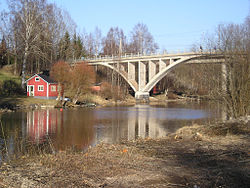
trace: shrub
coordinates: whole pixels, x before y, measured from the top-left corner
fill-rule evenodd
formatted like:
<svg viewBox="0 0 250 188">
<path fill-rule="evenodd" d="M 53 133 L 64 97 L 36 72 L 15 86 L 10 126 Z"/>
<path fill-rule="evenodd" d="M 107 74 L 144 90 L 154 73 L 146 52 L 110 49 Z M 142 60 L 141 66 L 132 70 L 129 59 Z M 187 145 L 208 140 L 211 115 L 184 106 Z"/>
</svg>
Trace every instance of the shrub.
<svg viewBox="0 0 250 188">
<path fill-rule="evenodd" d="M 125 94 L 121 89 L 120 90 L 118 86 L 113 86 L 109 83 L 107 82 L 103 82 L 101 86 L 101 90 L 100 92 L 101 96 L 105 98 L 106 99 L 122 100 L 125 98 Z"/>
<path fill-rule="evenodd" d="M 103 82 L 101 86 L 101 96 L 107 99 L 111 99 L 112 97 L 112 86 L 107 82 Z"/>
<path fill-rule="evenodd" d="M 4 80 L 2 84 L 1 85 L 0 91 L 2 96 L 8 96 L 15 95 L 19 95 L 24 93 L 23 88 L 22 90 L 21 85 L 16 82 L 12 80 Z"/>
</svg>

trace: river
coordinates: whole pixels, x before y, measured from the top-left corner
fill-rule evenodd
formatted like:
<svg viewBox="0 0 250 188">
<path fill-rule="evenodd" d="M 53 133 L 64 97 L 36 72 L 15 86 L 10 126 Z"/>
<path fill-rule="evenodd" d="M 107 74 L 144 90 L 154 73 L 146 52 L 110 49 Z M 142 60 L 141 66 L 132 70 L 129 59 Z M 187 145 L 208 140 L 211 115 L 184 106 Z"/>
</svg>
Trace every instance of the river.
<svg viewBox="0 0 250 188">
<path fill-rule="evenodd" d="M 100 143 L 118 143 L 124 140 L 130 140 L 149 137 L 154 138 L 164 137 L 182 127 L 191 125 L 195 123 L 202 123 L 209 122 L 214 120 L 221 119 L 221 112 L 220 108 L 217 104 L 213 104 L 206 102 L 170 102 L 159 105 L 146 105 L 140 104 L 132 106 L 101 107 L 95 108 L 63 109 L 64 110 L 54 109 L 44 109 L 29 111 L 23 111 L 1 114 L 0 153 L 0 161 L 6 160 L 7 156 L 17 157 L 33 148 L 42 148 L 47 146 L 55 152 L 64 150 L 73 149 L 79 151 L 85 150 L 90 146 L 94 146 Z"/>
</svg>

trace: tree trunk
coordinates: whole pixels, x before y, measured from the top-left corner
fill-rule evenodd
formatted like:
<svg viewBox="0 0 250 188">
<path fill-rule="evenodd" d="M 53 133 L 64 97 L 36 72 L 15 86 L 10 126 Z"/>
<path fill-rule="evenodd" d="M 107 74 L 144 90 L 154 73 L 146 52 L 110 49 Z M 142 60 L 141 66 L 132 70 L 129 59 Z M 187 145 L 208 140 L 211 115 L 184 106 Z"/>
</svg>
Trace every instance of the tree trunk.
<svg viewBox="0 0 250 188">
<path fill-rule="evenodd" d="M 38 57 L 36 60 L 37 65 L 37 69 L 36 72 L 39 73 L 40 71 L 40 62 Z"/>
<path fill-rule="evenodd" d="M 78 100 L 79 96 L 81 92 L 80 86 L 77 90 L 77 91 L 74 97 L 72 103 L 73 101 L 73 105 L 74 103 L 75 105 Z"/>
<path fill-rule="evenodd" d="M 17 56 L 15 52 L 14 65 L 14 75 L 17 75 Z"/>
<path fill-rule="evenodd" d="M 57 99 L 58 101 L 61 100 L 61 96 L 62 88 L 62 84 L 60 83 L 58 83 L 58 95 Z"/>
<path fill-rule="evenodd" d="M 22 89 L 25 89 L 25 85 L 26 73 L 26 66 L 28 54 L 27 51 L 24 53 L 24 56 L 22 68 Z"/>
<path fill-rule="evenodd" d="M 10 55 L 11 54 L 7 53 L 7 60 L 9 66 L 10 64 Z"/>
</svg>

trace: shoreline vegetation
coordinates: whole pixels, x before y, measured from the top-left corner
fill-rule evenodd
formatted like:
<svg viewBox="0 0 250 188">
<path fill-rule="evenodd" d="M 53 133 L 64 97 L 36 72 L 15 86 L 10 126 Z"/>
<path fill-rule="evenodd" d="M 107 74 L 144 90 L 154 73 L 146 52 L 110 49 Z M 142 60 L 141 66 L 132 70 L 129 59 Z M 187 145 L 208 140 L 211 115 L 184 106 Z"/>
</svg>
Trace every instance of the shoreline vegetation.
<svg viewBox="0 0 250 188">
<path fill-rule="evenodd" d="M 70 108 L 93 107 L 98 107 L 122 105 L 128 106 L 129 105 L 136 105 L 136 101 L 133 96 L 129 96 L 124 100 L 105 99 L 99 95 L 93 94 L 86 94 L 88 95 L 83 95 L 77 104 L 73 104 L 72 102 L 66 101 L 58 101 L 54 99 L 42 99 L 31 97 L 24 96 L 4 97 L 0 97 L 0 113 L 7 112 L 12 112 L 18 110 L 28 110 L 32 109 L 51 108 Z M 150 97 L 149 102 L 150 103 L 143 103 L 142 101 L 142 104 L 156 104 L 164 102 L 169 102 L 178 101 L 182 102 L 192 100 L 199 100 L 203 98 L 199 96 L 177 96 L 173 99 L 169 99 L 163 94 L 160 95 L 157 95 L 153 97 Z M 202 97 L 205 99 L 207 98 Z"/>
<path fill-rule="evenodd" d="M 125 105 L 131 105 L 135 104 L 135 100 L 131 96 L 130 98 L 129 96 L 127 100 L 120 101 L 116 101 L 111 99 L 107 100 L 101 97 L 102 96 L 94 95 L 90 94 L 90 95 L 83 96 L 82 101 L 75 105 L 71 102 L 65 101 L 58 101 L 54 99 L 42 99 L 31 97 L 22 96 L 12 97 L 1 97 L 0 100 L 0 113 L 3 112 L 10 112 L 18 110 L 40 109 L 43 108 L 70 108 L 89 107 L 104 106 Z"/>
<path fill-rule="evenodd" d="M 190 127 L 184 127 L 176 131 L 176 133 L 158 139 L 142 138 L 132 141 L 124 141 L 119 144 L 108 144 L 102 143 L 83 152 L 69 151 L 60 151 L 50 154 L 41 153 L 37 155 L 25 155 L 16 160 L 1 165 L 0 182 L 0 187 L 104 187 L 209 187 L 248 187 L 250 183 L 250 167 L 249 163 L 250 147 L 250 118 L 239 121 L 230 121 L 226 123 L 219 123 L 216 125 L 194 125 Z"/>
</svg>

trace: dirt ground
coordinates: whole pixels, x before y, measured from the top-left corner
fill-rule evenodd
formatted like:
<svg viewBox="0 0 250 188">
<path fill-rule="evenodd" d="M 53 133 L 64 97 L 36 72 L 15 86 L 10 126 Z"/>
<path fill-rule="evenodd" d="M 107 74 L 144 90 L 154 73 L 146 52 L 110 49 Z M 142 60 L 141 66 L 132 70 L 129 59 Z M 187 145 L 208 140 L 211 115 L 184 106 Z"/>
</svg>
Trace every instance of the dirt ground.
<svg viewBox="0 0 250 188">
<path fill-rule="evenodd" d="M 139 139 L 135 141 L 126 141 L 118 145 L 101 144 L 84 152 L 61 151 L 54 154 L 47 154 L 36 156 L 24 156 L 17 161 L 13 161 L 9 164 L 5 163 L 0 167 L 0 187 L 190 187 L 194 188 L 213 187 L 249 187 L 250 183 L 250 147 L 249 127 L 247 132 L 236 134 L 231 134 L 228 130 L 226 135 L 213 135 L 202 126 L 194 125 L 195 126 L 181 128 L 176 133 L 160 139 Z"/>
</svg>

